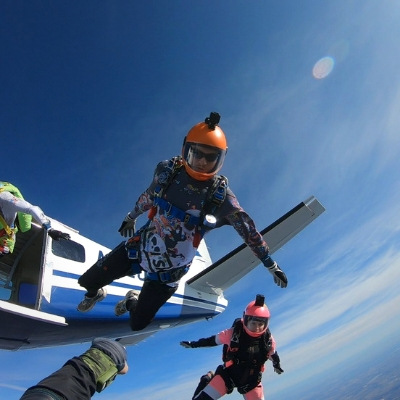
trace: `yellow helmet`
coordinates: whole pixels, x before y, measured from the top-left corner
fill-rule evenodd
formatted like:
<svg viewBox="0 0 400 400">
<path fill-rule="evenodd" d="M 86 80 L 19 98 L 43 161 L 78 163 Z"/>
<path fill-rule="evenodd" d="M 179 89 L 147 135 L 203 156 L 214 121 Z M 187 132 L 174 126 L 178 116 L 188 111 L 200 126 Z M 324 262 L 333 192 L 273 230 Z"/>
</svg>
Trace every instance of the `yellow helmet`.
<svg viewBox="0 0 400 400">
<path fill-rule="evenodd" d="M 205 119 L 205 121 L 197 124 L 190 129 L 184 140 L 182 151 L 183 162 L 187 173 L 196 180 L 204 181 L 212 178 L 222 167 L 227 151 L 227 142 L 224 133 L 221 128 L 217 126 L 220 120 L 220 115 L 215 112 L 211 112 L 209 117 Z M 194 167 L 193 163 L 196 158 L 205 157 L 208 163 L 215 162 L 210 171 L 197 171 Z M 214 152 L 212 153 L 204 153 L 201 149 L 208 148 Z"/>
</svg>

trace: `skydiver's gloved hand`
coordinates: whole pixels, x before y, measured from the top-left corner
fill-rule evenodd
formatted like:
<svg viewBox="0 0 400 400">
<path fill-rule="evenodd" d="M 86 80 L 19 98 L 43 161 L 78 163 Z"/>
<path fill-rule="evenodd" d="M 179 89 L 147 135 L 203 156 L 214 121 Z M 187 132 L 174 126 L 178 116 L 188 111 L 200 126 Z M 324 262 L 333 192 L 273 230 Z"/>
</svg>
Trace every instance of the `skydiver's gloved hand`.
<svg viewBox="0 0 400 400">
<path fill-rule="evenodd" d="M 280 364 L 278 364 L 274 366 L 274 372 L 278 374 L 282 374 L 284 371 L 280 366 Z"/>
<path fill-rule="evenodd" d="M 282 288 L 286 288 L 288 283 L 287 277 L 286 277 L 285 273 L 281 270 L 276 262 L 272 260 L 272 259 L 268 254 L 268 256 L 261 260 L 264 265 L 273 276 L 274 278 L 274 282 L 279 286 Z"/>
<path fill-rule="evenodd" d="M 217 346 L 217 344 L 215 340 L 215 336 L 213 336 L 206 338 L 202 338 L 197 341 L 182 341 L 181 340 L 180 345 L 186 348 L 211 347 L 216 346 Z"/>
<path fill-rule="evenodd" d="M 67 233 L 62 232 L 51 228 L 51 229 L 47 230 L 49 235 L 52 239 L 57 241 L 61 239 L 66 240 L 70 240 L 70 235 Z"/>
<path fill-rule="evenodd" d="M 132 237 L 136 231 L 135 224 L 136 224 L 136 220 L 130 217 L 130 214 L 128 214 L 123 221 L 118 231 L 123 237 Z"/>
<path fill-rule="evenodd" d="M 65 240 L 69 240 L 70 239 L 70 235 L 66 233 L 53 229 L 51 226 L 50 220 L 45 221 L 42 225 L 47 231 L 47 232 L 52 239 L 57 241 L 61 239 Z"/>
<path fill-rule="evenodd" d="M 185 341 L 181 341 L 180 344 L 182 346 L 186 348 L 195 348 L 196 346 L 192 344 L 196 342 Z"/>
<path fill-rule="evenodd" d="M 284 372 L 280 365 L 280 358 L 277 352 L 275 352 L 271 357 L 272 359 L 274 370 L 275 373 L 280 374 Z"/>
</svg>

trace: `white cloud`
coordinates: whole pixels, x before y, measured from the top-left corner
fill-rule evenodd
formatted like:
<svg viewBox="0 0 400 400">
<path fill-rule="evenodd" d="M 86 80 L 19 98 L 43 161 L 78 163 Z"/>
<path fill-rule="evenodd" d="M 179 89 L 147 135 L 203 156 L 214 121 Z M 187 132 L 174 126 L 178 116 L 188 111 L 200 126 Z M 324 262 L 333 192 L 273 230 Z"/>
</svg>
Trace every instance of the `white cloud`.
<svg viewBox="0 0 400 400">
<path fill-rule="evenodd" d="M 298 291 L 288 298 L 287 304 L 280 302 L 279 309 L 289 311 L 279 313 L 275 320 L 282 321 L 279 325 L 279 341 L 281 346 L 286 344 L 295 343 L 299 336 L 305 335 L 355 308 L 372 299 L 378 304 L 383 295 L 392 295 L 398 291 L 397 284 L 400 279 L 400 253 L 389 252 L 374 260 L 357 271 L 351 271 L 351 267 L 347 269 L 346 264 L 352 262 L 344 260 L 342 265 L 338 265 L 336 270 L 330 271 L 325 271 L 323 275 Z"/>
<path fill-rule="evenodd" d="M 0 383 L 0 387 L 3 388 L 15 390 L 19 392 L 23 392 L 27 389 L 26 388 L 16 385 L 8 384 L 4 383 Z"/>
<path fill-rule="evenodd" d="M 289 390 L 289 387 L 301 383 L 303 387 L 307 379 L 317 380 L 317 374 L 323 374 L 340 364 L 345 364 L 352 360 L 356 359 L 362 354 L 373 349 L 382 348 L 386 338 L 400 329 L 399 309 L 400 295 L 380 304 L 347 324 L 338 326 L 324 335 L 300 344 L 286 353 L 281 353 L 282 366 L 285 370 L 285 380 L 284 385 L 274 382 L 275 390 Z M 375 332 L 380 332 L 379 336 Z"/>
</svg>

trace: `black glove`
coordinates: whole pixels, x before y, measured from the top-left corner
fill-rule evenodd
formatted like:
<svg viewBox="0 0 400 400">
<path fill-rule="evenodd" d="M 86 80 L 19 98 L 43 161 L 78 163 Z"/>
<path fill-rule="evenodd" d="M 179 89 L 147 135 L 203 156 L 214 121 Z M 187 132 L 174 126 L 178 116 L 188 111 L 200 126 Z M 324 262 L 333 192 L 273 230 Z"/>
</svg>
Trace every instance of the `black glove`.
<svg viewBox="0 0 400 400">
<path fill-rule="evenodd" d="M 70 239 L 70 235 L 67 233 L 62 232 L 51 228 L 51 229 L 47 230 L 49 235 L 52 239 L 57 241 L 61 239 L 65 240 L 69 240 Z"/>
<path fill-rule="evenodd" d="M 274 261 L 272 259 L 270 256 L 268 256 L 261 260 L 270 273 L 273 275 L 275 283 L 282 288 L 286 288 L 287 286 L 288 281 L 286 276 L 284 272 L 279 268 L 278 264 Z"/>
<path fill-rule="evenodd" d="M 187 348 L 210 347 L 217 346 L 217 344 L 215 340 L 215 335 L 214 335 L 207 338 L 202 338 L 197 341 L 182 341 L 181 340 L 180 345 L 186 348 Z"/>
<path fill-rule="evenodd" d="M 196 346 L 193 346 L 194 342 L 186 341 L 182 341 L 181 340 L 180 345 L 186 348 L 193 348 Z"/>
<path fill-rule="evenodd" d="M 278 374 L 282 374 L 284 371 L 280 366 L 279 362 L 278 364 L 273 364 L 274 370 L 274 372 Z"/>
<path fill-rule="evenodd" d="M 123 237 L 131 237 L 135 235 L 136 230 L 135 226 L 136 220 L 130 217 L 129 213 L 123 221 L 118 231 Z"/>
<path fill-rule="evenodd" d="M 277 352 L 276 352 L 271 356 L 273 364 L 274 372 L 278 374 L 281 374 L 285 371 L 281 368 L 280 363 L 280 358 Z"/>
</svg>

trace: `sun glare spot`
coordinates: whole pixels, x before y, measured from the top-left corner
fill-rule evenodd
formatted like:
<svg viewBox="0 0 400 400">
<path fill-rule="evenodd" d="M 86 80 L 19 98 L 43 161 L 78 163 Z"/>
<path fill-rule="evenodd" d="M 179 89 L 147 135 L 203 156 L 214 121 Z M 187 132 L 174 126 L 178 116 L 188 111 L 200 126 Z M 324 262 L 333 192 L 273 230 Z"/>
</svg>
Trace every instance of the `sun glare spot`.
<svg viewBox="0 0 400 400">
<path fill-rule="evenodd" d="M 332 57 L 328 56 L 322 58 L 316 62 L 313 68 L 312 75 L 313 73 L 314 78 L 318 79 L 322 79 L 327 77 L 332 71 L 334 67 L 334 60 Z"/>
</svg>

